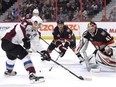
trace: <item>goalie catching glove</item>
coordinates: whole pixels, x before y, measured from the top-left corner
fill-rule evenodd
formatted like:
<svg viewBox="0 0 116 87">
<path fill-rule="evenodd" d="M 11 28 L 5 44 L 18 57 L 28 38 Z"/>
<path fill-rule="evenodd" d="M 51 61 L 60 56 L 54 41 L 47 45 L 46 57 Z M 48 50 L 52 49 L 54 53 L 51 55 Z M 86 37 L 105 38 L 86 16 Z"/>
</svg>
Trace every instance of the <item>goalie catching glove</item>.
<svg viewBox="0 0 116 87">
<path fill-rule="evenodd" d="M 42 51 L 41 52 L 41 58 L 42 56 L 41 60 L 44 61 L 45 60 L 50 61 L 51 59 L 51 58 L 48 52 L 44 50 Z"/>
</svg>

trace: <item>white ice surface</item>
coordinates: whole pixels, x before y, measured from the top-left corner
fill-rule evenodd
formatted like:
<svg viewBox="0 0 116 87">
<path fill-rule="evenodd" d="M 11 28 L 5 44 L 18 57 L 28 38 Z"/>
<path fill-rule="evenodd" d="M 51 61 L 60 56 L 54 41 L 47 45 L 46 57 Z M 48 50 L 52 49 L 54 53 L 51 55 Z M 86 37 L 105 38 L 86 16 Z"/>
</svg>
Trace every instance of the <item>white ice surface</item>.
<svg viewBox="0 0 116 87">
<path fill-rule="evenodd" d="M 0 48 L 0 87 L 116 87 L 116 72 L 108 71 L 110 70 L 106 69 L 103 71 L 99 73 L 97 73 L 87 72 L 85 65 L 86 64 L 79 64 L 79 61 L 75 54 L 69 49 L 67 51 L 64 57 L 63 58 L 59 58 L 58 62 L 67 68 L 74 73 L 79 76 L 87 77 L 88 78 L 92 78 L 92 81 L 84 81 L 80 80 L 69 72 L 63 68 L 53 63 L 52 61 L 48 62 L 46 61 L 42 62 L 41 59 L 40 55 L 37 53 L 31 53 L 30 55 L 33 63 L 37 72 L 37 76 L 42 75 L 45 77 L 45 81 L 44 83 L 36 84 L 30 84 L 30 80 L 28 78 L 28 74 L 25 69 L 21 60 L 17 60 L 15 65 L 14 70 L 16 70 L 18 74 L 17 75 L 12 77 L 8 77 L 4 76 L 5 67 L 5 63 L 7 59 L 4 51 Z M 94 47 L 91 45 L 90 44 L 87 50 L 87 53 L 90 54 L 94 51 Z M 53 51 L 51 55 L 52 59 L 54 59 L 54 60 L 58 57 L 58 53 L 54 51 Z M 48 46 L 48 45 L 42 41 L 41 42 L 46 50 Z M 53 68 L 50 72 L 49 70 L 53 65 Z M 49 44 L 50 42 L 52 42 L 47 40 Z M 41 71 L 41 72 L 38 71 L 42 70 Z M 78 40 L 77 43 L 78 45 Z"/>
</svg>

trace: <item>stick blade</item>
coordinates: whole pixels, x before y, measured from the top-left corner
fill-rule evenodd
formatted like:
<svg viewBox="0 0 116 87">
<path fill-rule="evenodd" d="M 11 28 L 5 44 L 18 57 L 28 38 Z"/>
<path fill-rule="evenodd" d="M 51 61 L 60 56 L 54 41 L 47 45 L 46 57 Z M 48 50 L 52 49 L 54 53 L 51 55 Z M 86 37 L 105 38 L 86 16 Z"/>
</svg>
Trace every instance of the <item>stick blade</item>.
<svg viewBox="0 0 116 87">
<path fill-rule="evenodd" d="M 92 78 L 84 78 L 84 80 L 88 81 L 92 81 Z"/>
<path fill-rule="evenodd" d="M 93 79 L 91 78 L 85 78 L 81 76 L 77 77 L 81 80 L 90 81 Z"/>
<path fill-rule="evenodd" d="M 53 69 L 51 68 L 48 70 L 51 71 Z"/>
</svg>

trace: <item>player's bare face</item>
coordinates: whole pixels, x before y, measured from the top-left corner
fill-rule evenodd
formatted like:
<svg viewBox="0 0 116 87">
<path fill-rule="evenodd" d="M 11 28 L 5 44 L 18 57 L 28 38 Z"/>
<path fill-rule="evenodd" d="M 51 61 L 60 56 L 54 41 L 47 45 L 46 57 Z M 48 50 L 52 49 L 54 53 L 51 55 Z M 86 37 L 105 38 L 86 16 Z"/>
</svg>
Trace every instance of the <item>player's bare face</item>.
<svg viewBox="0 0 116 87">
<path fill-rule="evenodd" d="M 33 28 L 34 30 L 38 30 L 39 29 L 39 25 L 38 22 L 35 21 L 33 24 Z"/>
<path fill-rule="evenodd" d="M 60 32 L 63 31 L 64 24 L 58 24 L 59 30 Z"/>
</svg>

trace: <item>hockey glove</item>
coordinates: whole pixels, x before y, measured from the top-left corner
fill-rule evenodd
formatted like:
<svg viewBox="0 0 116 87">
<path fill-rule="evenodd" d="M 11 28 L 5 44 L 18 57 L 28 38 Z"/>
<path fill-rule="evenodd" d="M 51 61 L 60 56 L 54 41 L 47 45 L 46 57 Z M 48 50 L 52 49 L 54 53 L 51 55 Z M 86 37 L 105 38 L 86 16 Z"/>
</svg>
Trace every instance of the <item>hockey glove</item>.
<svg viewBox="0 0 116 87">
<path fill-rule="evenodd" d="M 44 61 L 45 60 L 50 61 L 51 59 L 51 58 L 48 52 L 44 50 L 42 51 L 41 52 L 42 59 L 40 60 Z"/>
<path fill-rule="evenodd" d="M 25 39 L 22 39 L 24 43 L 23 46 L 25 49 L 30 49 L 30 40 L 27 38 L 23 38 Z"/>
<path fill-rule="evenodd" d="M 67 48 L 68 48 L 69 44 L 69 42 L 65 42 L 64 47 Z"/>
<path fill-rule="evenodd" d="M 62 46 L 59 47 L 60 52 L 61 50 L 60 56 L 63 57 L 67 49 L 67 48 L 62 45 Z"/>
</svg>

